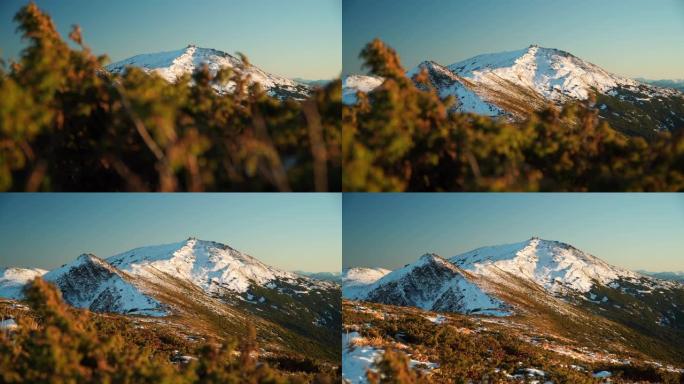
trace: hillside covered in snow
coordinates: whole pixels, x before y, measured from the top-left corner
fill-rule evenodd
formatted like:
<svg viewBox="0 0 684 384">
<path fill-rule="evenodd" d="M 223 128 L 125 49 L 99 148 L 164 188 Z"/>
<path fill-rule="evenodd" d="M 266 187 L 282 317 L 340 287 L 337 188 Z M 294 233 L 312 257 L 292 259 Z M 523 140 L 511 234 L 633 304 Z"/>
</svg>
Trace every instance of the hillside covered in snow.
<svg viewBox="0 0 684 384">
<path fill-rule="evenodd" d="M 248 324 L 254 325 L 265 348 L 280 353 L 310 353 L 325 360 L 334 361 L 339 352 L 339 329 L 341 322 L 340 285 L 334 282 L 318 280 L 272 267 L 245 253 L 218 242 L 190 238 L 175 243 L 140 247 L 103 259 L 91 254 L 83 254 L 73 261 L 51 271 L 10 268 L 3 270 L 0 279 L 0 298 L 21 299 L 22 288 L 37 275 L 58 287 L 65 301 L 75 307 L 88 309 L 95 312 L 159 318 L 163 322 L 169 321 L 197 332 L 239 335 L 243 334 Z"/>
<path fill-rule="evenodd" d="M 266 72 L 253 65 L 245 65 L 242 60 L 225 52 L 208 48 L 203 48 L 192 45 L 188 45 L 187 47 L 179 50 L 156 53 L 141 54 L 108 65 L 106 69 L 112 73 L 122 73 L 129 67 L 137 67 L 149 73 L 155 73 L 170 82 L 175 82 L 182 76 L 191 74 L 206 65 L 213 76 L 219 69 L 228 68 L 248 78 L 250 83 L 257 83 L 272 96 L 284 99 L 288 98 L 303 99 L 309 96 L 311 91 L 311 86 L 287 78 Z M 219 93 L 229 93 L 234 89 L 235 83 L 231 81 L 216 88 Z"/>
<path fill-rule="evenodd" d="M 343 363 L 345 378 L 352 382 L 365 383 L 365 371 L 386 348 L 397 348 L 408 354 L 416 371 L 430 377 L 445 378 L 445 369 L 457 369 L 446 356 L 453 352 L 454 339 L 443 345 L 432 338 L 453 331 L 459 334 L 458 359 L 471 359 L 472 366 L 492 366 L 489 374 L 503 382 L 548 379 L 552 381 L 567 374 L 605 379 L 618 371 L 625 377 L 640 377 L 647 382 L 660 382 L 659 375 L 684 374 L 684 284 L 662 280 L 612 265 L 597 257 L 566 243 L 534 237 L 517 243 L 482 247 L 447 259 L 431 254 L 424 255 L 414 262 L 390 272 L 379 274 L 364 273 L 362 282 L 352 279 L 343 285 L 343 295 L 346 300 L 344 325 L 346 341 Z M 495 345 L 510 343 L 515 339 L 519 346 L 503 348 L 493 360 L 490 355 Z M 515 350 L 539 356 L 539 360 L 523 360 Z M 575 366 L 567 372 L 548 361 Z M 652 376 L 630 376 L 642 371 L 654 372 Z M 488 344 L 489 349 L 478 349 L 479 342 Z M 528 373 L 518 362 L 530 365 Z M 466 343 L 463 338 L 480 340 Z M 512 365 L 501 363 L 510 359 Z"/>
<path fill-rule="evenodd" d="M 484 54 L 444 66 L 432 61 L 425 61 L 405 74 L 412 78 L 422 71 L 427 71 L 430 84 L 442 98 L 452 96 L 457 100 L 453 111 L 519 120 L 525 118 L 533 110 L 538 110 L 548 105 L 560 106 L 569 102 L 585 101 L 592 95 L 596 95 L 596 102 L 601 118 L 611 123 L 613 127 L 625 133 L 645 136 L 660 131 L 672 131 L 684 127 L 684 94 L 673 88 L 662 87 L 613 74 L 598 66 L 562 50 L 532 45 L 524 49 L 506 52 Z M 380 86 L 383 80 L 377 77 L 360 75 L 351 75 L 344 80 L 343 89 L 345 104 L 355 104 L 357 92 L 367 93 Z M 645 126 L 648 132 L 632 126 Z"/>
</svg>

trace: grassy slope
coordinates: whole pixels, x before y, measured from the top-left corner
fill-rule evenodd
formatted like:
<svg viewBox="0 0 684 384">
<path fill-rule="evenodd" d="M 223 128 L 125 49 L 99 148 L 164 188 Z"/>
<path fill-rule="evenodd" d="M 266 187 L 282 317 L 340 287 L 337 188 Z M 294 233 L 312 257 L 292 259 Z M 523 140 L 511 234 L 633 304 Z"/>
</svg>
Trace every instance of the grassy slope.
<svg viewBox="0 0 684 384">
<path fill-rule="evenodd" d="M 515 276 L 503 272 L 497 282 L 485 282 L 495 295 L 517 308 L 516 317 L 542 331 L 552 333 L 576 342 L 580 345 L 594 345 L 610 353 L 618 354 L 640 360 L 658 360 L 684 367 L 684 343 L 678 342 L 684 338 L 681 316 L 676 327 L 670 326 L 664 327 L 656 325 L 657 313 L 665 310 L 673 303 L 680 303 L 680 307 L 684 307 L 684 290 L 674 290 L 663 296 L 656 296 L 637 299 L 619 290 L 606 287 L 596 288 L 594 293 L 599 297 L 607 296 L 609 300 L 604 306 L 603 310 L 597 308 L 601 306 L 577 296 L 558 298 L 549 295 L 540 287 Z M 628 307 L 628 303 L 639 303 L 631 313 L 623 310 Z M 624 309 L 614 308 L 614 304 L 618 305 Z M 656 312 L 651 312 L 648 308 L 652 308 Z"/>
<path fill-rule="evenodd" d="M 275 356 L 291 359 L 313 359 L 316 363 L 332 367 L 339 365 L 339 326 L 335 332 L 335 342 L 331 342 L 330 330 L 326 333 L 327 338 L 315 333 L 309 334 L 306 331 L 314 327 L 298 332 L 292 329 L 287 322 L 277 316 L 275 311 L 270 311 L 265 307 L 258 311 L 248 307 L 239 300 L 225 301 L 218 297 L 212 297 L 206 294 L 199 288 L 189 283 L 160 272 L 158 276 L 160 283 L 156 284 L 146 280 L 137 280 L 143 290 L 168 306 L 171 314 L 164 319 L 179 325 L 196 334 L 224 339 L 235 339 L 244 335 L 249 324 L 256 328 L 258 340 L 262 349 Z M 300 308 L 301 312 L 294 311 L 287 319 L 291 322 L 300 322 L 307 314 Z M 335 293 L 327 293 L 333 297 Z M 338 291 L 337 302 L 340 296 Z"/>
</svg>

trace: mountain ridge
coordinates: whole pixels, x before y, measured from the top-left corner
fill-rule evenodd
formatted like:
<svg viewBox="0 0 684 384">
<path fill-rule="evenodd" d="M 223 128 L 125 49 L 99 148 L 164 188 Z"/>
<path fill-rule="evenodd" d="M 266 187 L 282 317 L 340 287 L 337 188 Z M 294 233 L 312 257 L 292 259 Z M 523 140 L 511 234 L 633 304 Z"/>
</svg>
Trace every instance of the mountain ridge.
<svg viewBox="0 0 684 384">
<path fill-rule="evenodd" d="M 523 120 L 532 112 L 549 106 L 560 107 L 568 103 L 584 103 L 593 98 L 597 99 L 591 106 L 597 108 L 600 118 L 610 123 L 613 128 L 629 136 L 653 137 L 660 132 L 675 131 L 684 128 L 684 93 L 672 88 L 660 87 L 617 75 L 563 50 L 532 45 L 520 50 L 483 54 L 448 65 L 442 65 L 433 61 L 424 61 L 406 72 L 407 77 L 412 78 L 423 69 L 427 71 L 432 85 L 441 97 L 454 96 L 458 102 L 452 111 L 513 120 Z M 356 92 L 368 93 L 380 86 L 383 80 L 375 76 L 349 75 L 343 82 L 344 102 L 348 105 L 356 104 Z"/>
<path fill-rule="evenodd" d="M 241 59 L 222 51 L 216 49 L 199 47 L 190 43 L 187 47 L 179 50 L 139 54 L 110 64 L 105 67 L 110 73 L 119 74 L 125 72 L 129 66 L 137 67 L 148 73 L 155 73 L 169 82 L 176 82 L 181 76 L 193 73 L 206 65 L 212 75 L 220 69 L 229 68 L 244 76 L 248 77 L 249 83 L 261 85 L 263 89 L 272 96 L 283 99 L 291 98 L 296 99 L 306 99 L 311 93 L 312 88 L 308 85 L 277 75 L 269 73 L 253 65 L 246 65 Z M 217 85 L 215 89 L 220 93 L 229 93 L 234 90 L 235 84 L 232 80 L 224 84 Z"/>
<path fill-rule="evenodd" d="M 406 300 L 424 292 L 439 293 L 450 287 L 449 280 L 438 272 L 420 271 L 417 267 L 426 262 L 423 257 L 362 287 L 356 287 L 355 295 L 343 294 L 344 300 L 353 300 L 352 306 L 362 312 L 368 310 L 364 302 L 395 307 L 391 311 L 414 313 L 418 309 L 426 312 L 422 316 L 438 326 L 451 314 L 465 314 L 472 317 L 473 321 L 484 321 L 519 329 L 525 329 L 536 335 L 529 342 L 564 355 L 595 362 L 599 352 L 604 354 L 604 359 L 628 366 L 634 362 L 662 367 L 669 363 L 676 369 L 684 366 L 684 284 L 661 280 L 611 265 L 597 257 L 582 251 L 566 243 L 533 237 L 524 241 L 496 246 L 481 247 L 444 260 L 452 265 L 466 281 L 476 286 L 483 294 L 495 299 L 502 304 L 498 310 L 506 313 L 488 313 L 484 311 L 469 311 L 465 308 L 435 305 L 436 300 L 423 305 L 417 300 Z M 551 344 L 544 344 L 546 340 L 556 340 Z M 404 276 L 411 276 L 410 279 L 400 280 Z"/>
<path fill-rule="evenodd" d="M 55 284 L 60 290 L 65 301 L 73 306 L 103 313 L 118 313 L 130 316 L 140 316 L 183 328 L 186 332 L 223 338 L 243 336 L 249 324 L 254 325 L 263 349 L 279 354 L 311 355 L 334 363 L 339 353 L 339 326 L 341 319 L 340 287 L 337 283 L 316 280 L 272 267 L 225 244 L 192 238 L 168 244 L 139 247 L 104 259 L 91 254 L 83 254 L 72 261 L 45 274 L 44 279 Z M 7 287 L 0 284 L 0 296 L 15 300 L 20 298 L 4 296 Z M 24 278 L 22 286 L 30 281 Z"/>
</svg>

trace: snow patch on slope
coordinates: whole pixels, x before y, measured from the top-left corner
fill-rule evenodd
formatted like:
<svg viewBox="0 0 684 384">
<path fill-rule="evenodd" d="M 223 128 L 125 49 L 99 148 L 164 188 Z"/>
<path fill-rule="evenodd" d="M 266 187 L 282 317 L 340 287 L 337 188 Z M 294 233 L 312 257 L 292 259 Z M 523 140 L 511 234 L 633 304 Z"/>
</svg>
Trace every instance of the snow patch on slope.
<svg viewBox="0 0 684 384">
<path fill-rule="evenodd" d="M 344 270 L 342 275 L 343 297 L 353 298 L 365 291 L 366 286 L 373 283 L 381 278 L 391 272 L 391 270 L 380 268 L 376 268 L 357 267 Z"/>
<path fill-rule="evenodd" d="M 381 85 L 384 80 L 382 77 L 361 75 L 351 75 L 344 78 L 343 85 L 343 104 L 352 105 L 357 102 L 357 92 L 368 93 Z"/>
<path fill-rule="evenodd" d="M 357 332 L 352 332 L 342 334 L 342 346 L 343 350 L 342 357 L 342 375 L 344 381 L 354 384 L 358 384 L 367 383 L 366 372 L 371 366 L 382 354 L 384 350 L 375 348 L 369 345 L 363 346 L 359 345 L 355 345 L 357 341 L 362 339 L 361 335 Z"/>
<path fill-rule="evenodd" d="M 141 314 L 153 316 L 163 316 L 167 314 L 162 310 L 159 302 L 143 293 L 115 268 L 93 255 L 89 254 L 83 254 L 74 261 L 47 273 L 42 277 L 47 281 L 55 283 L 59 288 L 65 301 L 74 307 L 85 308 L 98 312 L 112 312 L 128 314 Z"/>
</svg>

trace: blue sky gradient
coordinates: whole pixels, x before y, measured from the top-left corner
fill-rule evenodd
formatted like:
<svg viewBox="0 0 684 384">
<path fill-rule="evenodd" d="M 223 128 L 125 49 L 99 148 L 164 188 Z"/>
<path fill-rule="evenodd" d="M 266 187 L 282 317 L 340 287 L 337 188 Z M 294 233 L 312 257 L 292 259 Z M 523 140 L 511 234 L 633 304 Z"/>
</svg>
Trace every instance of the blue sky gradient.
<svg viewBox="0 0 684 384">
<path fill-rule="evenodd" d="M 684 78 L 684 0 L 572 0 L 401 0 L 343 0 L 343 74 L 362 72 L 358 55 L 363 46 L 375 37 L 379 37 L 398 51 L 405 67 L 410 69 L 424 60 L 431 60 L 446 65 L 484 53 L 518 50 L 533 44 L 564 50 L 620 75 L 656 79 Z"/>
<path fill-rule="evenodd" d="M 520 242 L 534 236 L 569 243 L 612 264 L 633 270 L 642 269 L 653 271 L 684 271 L 684 194 L 631 193 L 605 194 L 481 193 L 405 194 L 343 194 L 343 267 L 368 266 L 394 269 L 414 261 L 427 251 L 450 257 L 483 246 Z"/>
<path fill-rule="evenodd" d="M 236 193 L 216 194 L 124 194 L 36 194 L 20 193 L 16 194 L 0 194 L 0 267 L 16 266 L 25 267 L 54 268 L 72 260 L 82 253 L 91 252 L 103 258 L 141 246 L 179 242 L 191 236 L 224 243 L 249 254 L 268 264 L 287 270 L 320 271 L 341 271 L 341 194 Z"/>
<path fill-rule="evenodd" d="M 113 62 L 138 54 L 182 49 L 189 44 L 222 50 L 232 54 L 238 51 L 246 54 L 253 64 L 269 72 L 292 78 L 327 79 L 339 76 L 341 69 L 342 19 L 342 0 L 213 0 L 191 1 L 143 0 L 75 0 L 61 1 L 37 0 L 36 4 L 51 15 L 63 37 L 67 36 L 73 23 L 82 26 L 85 42 L 98 54 L 106 53 Z M 17 10 L 29 0 L 1 0 L 0 8 L 0 53 L 3 58 L 17 58 L 22 45 L 19 35 L 15 33 L 17 25 L 12 20 Z"/>
</svg>

